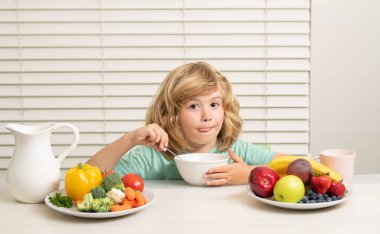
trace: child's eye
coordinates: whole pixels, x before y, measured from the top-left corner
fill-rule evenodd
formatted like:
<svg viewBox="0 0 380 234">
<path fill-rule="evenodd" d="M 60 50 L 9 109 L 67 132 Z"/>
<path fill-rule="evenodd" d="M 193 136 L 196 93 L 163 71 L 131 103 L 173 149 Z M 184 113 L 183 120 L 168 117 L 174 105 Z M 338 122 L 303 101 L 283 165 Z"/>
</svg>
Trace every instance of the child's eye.
<svg viewBox="0 0 380 234">
<path fill-rule="evenodd" d="M 219 103 L 213 103 L 212 102 L 211 107 L 215 107 L 219 106 Z"/>
<path fill-rule="evenodd" d="M 189 108 L 193 109 L 197 109 L 199 106 L 196 104 L 192 104 L 192 106 L 191 104 Z"/>
</svg>

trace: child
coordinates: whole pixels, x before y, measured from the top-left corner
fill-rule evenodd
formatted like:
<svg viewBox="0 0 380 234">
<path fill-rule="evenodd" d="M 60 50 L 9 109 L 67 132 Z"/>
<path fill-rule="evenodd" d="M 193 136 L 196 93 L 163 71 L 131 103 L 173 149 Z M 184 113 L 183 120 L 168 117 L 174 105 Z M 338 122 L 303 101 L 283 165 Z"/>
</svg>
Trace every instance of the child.
<svg viewBox="0 0 380 234">
<path fill-rule="evenodd" d="M 257 165 L 263 165 L 269 163 L 274 156 L 276 152 L 261 149 L 252 144 L 238 139 L 242 126 L 242 121 L 239 115 L 239 104 L 232 92 L 232 88 L 227 78 L 207 63 L 203 62 L 184 64 L 170 72 L 161 85 L 146 115 L 146 126 L 137 129 L 124 135 L 98 152 L 86 163 L 98 166 L 102 171 L 113 169 L 121 175 L 128 173 L 139 174 L 144 180 L 155 179 L 182 179 L 176 167 L 171 154 L 165 151 L 167 147 L 177 154 L 203 152 L 228 153 L 234 163 L 211 169 L 205 174 L 208 185 L 247 184 L 250 171 Z"/>
</svg>

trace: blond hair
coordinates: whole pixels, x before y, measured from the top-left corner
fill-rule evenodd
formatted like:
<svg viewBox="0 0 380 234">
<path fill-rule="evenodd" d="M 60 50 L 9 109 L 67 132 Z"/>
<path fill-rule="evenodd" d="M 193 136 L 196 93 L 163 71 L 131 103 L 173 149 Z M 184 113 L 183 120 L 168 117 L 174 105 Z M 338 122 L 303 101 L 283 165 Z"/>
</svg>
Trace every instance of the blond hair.
<svg viewBox="0 0 380 234">
<path fill-rule="evenodd" d="M 160 126 L 168 133 L 169 139 L 169 148 L 177 153 L 185 152 L 193 149 L 187 144 L 179 124 L 178 115 L 179 111 L 184 103 L 188 101 L 193 97 L 206 95 L 218 90 L 221 92 L 224 114 L 224 121 L 220 131 L 217 137 L 218 147 L 218 151 L 224 151 L 231 147 L 234 142 L 238 139 L 242 126 L 242 120 L 239 114 L 240 106 L 236 98 L 233 94 L 231 85 L 227 78 L 210 65 L 204 62 L 196 62 L 187 64 L 180 66 L 169 73 L 161 85 L 152 103 L 147 112 L 146 119 L 146 124 L 156 123 Z M 169 153 L 163 153 L 169 159 L 174 159 Z"/>
</svg>

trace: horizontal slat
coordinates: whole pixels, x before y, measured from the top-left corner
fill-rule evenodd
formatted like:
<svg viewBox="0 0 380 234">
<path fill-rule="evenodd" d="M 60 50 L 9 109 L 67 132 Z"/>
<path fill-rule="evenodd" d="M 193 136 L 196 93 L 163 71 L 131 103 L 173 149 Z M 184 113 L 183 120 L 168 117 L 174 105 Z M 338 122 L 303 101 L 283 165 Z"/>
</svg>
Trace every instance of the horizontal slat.
<svg viewBox="0 0 380 234">
<path fill-rule="evenodd" d="M 150 59 L 182 59 L 185 53 L 188 59 L 215 59 L 222 58 L 251 59 L 267 59 L 290 58 L 309 58 L 309 49 L 306 47 L 292 47 L 274 48 L 268 47 L 267 49 L 258 47 L 215 47 L 209 48 L 205 51 L 205 47 L 193 47 L 184 49 L 183 47 L 173 47 L 169 48 L 161 47 L 155 48 L 71 48 L 30 48 L 22 49 L 22 56 L 17 48 L 0 48 L 0 60 L 18 60 L 21 58 L 25 60 L 68 59 L 76 60 L 81 59 L 86 59 L 90 60 L 97 59 Z"/>
<path fill-rule="evenodd" d="M 252 108 L 248 109 L 244 108 L 240 112 L 241 117 L 245 120 L 262 119 L 272 119 L 270 120 L 279 119 L 295 119 L 293 120 L 302 119 L 300 120 L 308 119 L 309 117 L 308 109 L 304 108 L 277 108 L 273 109 L 269 108 L 268 109 L 258 108 Z"/>
<path fill-rule="evenodd" d="M 101 21 L 104 22 L 148 22 L 153 21 L 158 22 L 179 21 L 183 19 L 186 21 L 227 21 L 252 21 L 308 21 L 310 18 L 308 9 L 289 10 L 279 9 L 274 10 L 256 9 L 229 9 L 225 10 L 207 9 L 189 10 L 183 11 L 180 9 L 165 10 L 161 9 L 147 10 L 129 10 L 125 9 L 115 10 L 103 10 L 101 11 L 97 10 L 54 10 L 54 12 L 47 10 L 21 10 L 17 12 L 5 11 L 0 11 L 0 22 L 20 22 L 24 23 L 33 22 L 97 22 Z"/>
<path fill-rule="evenodd" d="M 34 0 L 33 2 L 26 0 L 19 0 L 17 5 L 15 0 L 3 0 L 0 5 L 0 9 L 16 9 L 17 6 L 21 9 L 98 9 L 100 6 L 105 9 L 179 9 L 185 6 L 187 8 L 198 8 L 205 9 L 212 8 L 216 9 L 225 8 L 229 9 L 234 8 L 242 9 L 251 8 L 262 8 L 266 7 L 271 8 L 282 8 L 286 9 L 291 8 L 310 8 L 309 0 L 257 0 L 253 1 L 249 0 L 239 0 L 231 2 L 230 0 L 209 0 L 205 3 L 204 1 L 178 0 L 174 1 L 162 1 L 158 2 L 155 0 L 136 1 L 132 0 L 114 0 L 100 1 L 84 0 L 80 1 L 74 0 L 67 0 L 63 2 L 59 0 L 51 0 L 47 1 L 43 0 Z"/>
<path fill-rule="evenodd" d="M 270 144 L 268 145 L 285 143 L 294 144 L 308 143 L 309 138 L 307 133 L 305 132 L 243 132 L 240 137 L 242 140 L 259 144 Z"/>
<path fill-rule="evenodd" d="M 241 107 L 244 108 L 261 106 L 274 107 L 305 107 L 309 106 L 309 98 L 306 96 L 271 96 L 257 97 L 241 96 L 243 97 L 238 97 L 240 104 Z"/>
<path fill-rule="evenodd" d="M 153 22 L 141 22 L 109 23 L 105 22 L 100 25 L 99 23 L 85 23 L 81 22 L 77 23 L 31 23 L 22 24 L 12 23 L 0 23 L 0 35 L 16 34 L 37 35 L 50 35 L 73 34 L 81 35 L 92 34 L 98 34 L 102 33 L 107 34 L 184 34 L 182 33 L 191 34 L 260 34 L 264 33 L 277 34 L 306 34 L 310 32 L 310 27 L 309 22 L 228 22 L 160 22 L 161 27 L 157 27 L 157 23 Z"/>
<path fill-rule="evenodd" d="M 8 85 L 4 85 L 0 87 L 0 96 L 17 96 L 22 95 L 26 97 L 46 97 L 73 96 L 77 97 L 90 96 L 153 96 L 156 92 L 159 86 L 158 84 L 128 84 L 124 85 L 50 85 L 48 86 L 44 85 L 24 85 L 21 91 L 20 87 Z M 308 84 L 235 84 L 233 88 L 235 95 L 304 95 L 308 94 Z"/>
<path fill-rule="evenodd" d="M 98 9 L 100 1 L 87 0 L 83 0 L 79 1 L 75 0 L 68 0 L 63 2 L 58 0 L 44 1 L 46 0 L 34 0 L 33 3 L 27 0 L 20 0 L 17 7 L 24 9 Z M 117 7 L 144 8 L 177 8 L 182 6 L 182 1 L 165 1 L 158 3 L 154 0 L 145 0 L 136 4 L 134 1 L 128 0 L 111 0 L 109 1 L 101 1 L 103 7 Z M 7 3 L 3 3 L 1 6 L 6 9 L 9 8 L 15 8 L 16 6 L 15 0 Z"/>
<path fill-rule="evenodd" d="M 127 60 L 109 60 L 105 61 L 97 60 L 40 60 L 38 61 L 28 60 L 22 62 L 22 70 L 26 72 L 88 72 L 113 71 L 117 72 L 136 71 L 167 71 L 184 63 L 184 60 Z M 245 60 L 239 59 L 207 59 L 206 61 L 212 64 L 217 68 L 221 67 L 222 72 L 225 71 L 261 71 L 265 70 L 272 71 L 310 71 L 310 61 L 307 59 L 288 59 L 266 60 L 249 59 Z M 3 67 L 2 72 L 15 72 L 20 70 L 20 65 L 18 61 L 0 61 L 0 67 Z M 193 62 L 190 58 L 187 62 Z"/>
<path fill-rule="evenodd" d="M 218 35 L 58 35 L 45 35 L 42 37 L 38 35 L 31 35 L 11 36 L 1 35 L 0 47 L 12 47 L 16 48 L 20 46 L 24 48 L 35 48 L 66 47 L 73 48 L 78 47 L 82 48 L 89 47 L 158 47 L 164 46 L 166 47 L 185 46 L 189 47 L 196 46 L 205 46 L 209 47 L 220 46 L 279 46 L 310 46 L 310 35 L 244 35 L 240 34 L 236 35 L 225 35 L 222 34 Z"/>
<path fill-rule="evenodd" d="M 302 131 L 307 131 L 309 130 L 308 121 L 306 120 L 270 120 L 266 121 L 260 120 L 245 120 L 243 126 L 243 131 L 287 131 L 291 132 Z"/>
<path fill-rule="evenodd" d="M 42 84 L 98 84 L 160 84 L 166 76 L 169 71 L 165 72 L 108 72 L 68 73 L 22 73 L 22 77 L 19 72 L 9 73 L 3 73 L 1 76 L 5 79 L 0 79 L 0 84 L 12 84 L 17 85 Z M 251 72 L 238 71 L 234 72 L 222 72 L 229 80 L 232 84 L 245 83 L 305 83 L 309 83 L 309 73 L 307 72 L 258 72 L 253 71 Z"/>
<path fill-rule="evenodd" d="M 271 144 L 271 149 L 276 152 L 293 155 L 301 155 L 303 156 L 308 155 L 309 151 L 309 147 L 308 144 Z"/>
</svg>

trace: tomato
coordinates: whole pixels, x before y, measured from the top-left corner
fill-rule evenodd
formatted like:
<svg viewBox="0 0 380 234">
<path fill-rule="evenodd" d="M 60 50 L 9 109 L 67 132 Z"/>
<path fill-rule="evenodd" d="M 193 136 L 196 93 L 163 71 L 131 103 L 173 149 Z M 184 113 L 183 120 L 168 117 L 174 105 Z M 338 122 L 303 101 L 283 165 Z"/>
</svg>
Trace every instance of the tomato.
<svg viewBox="0 0 380 234">
<path fill-rule="evenodd" d="M 108 171 L 106 170 L 102 173 L 102 177 L 103 179 L 109 175 L 114 173 L 116 172 L 112 169 Z"/>
<path fill-rule="evenodd" d="M 142 178 L 138 175 L 134 174 L 125 174 L 121 179 L 125 187 L 130 187 L 135 190 L 138 190 L 142 192 L 144 188 L 144 182 Z"/>
</svg>

